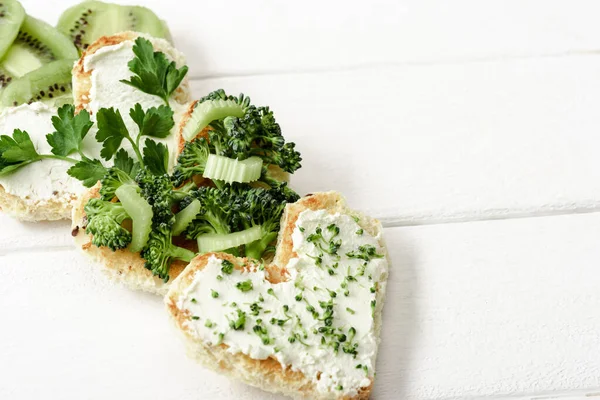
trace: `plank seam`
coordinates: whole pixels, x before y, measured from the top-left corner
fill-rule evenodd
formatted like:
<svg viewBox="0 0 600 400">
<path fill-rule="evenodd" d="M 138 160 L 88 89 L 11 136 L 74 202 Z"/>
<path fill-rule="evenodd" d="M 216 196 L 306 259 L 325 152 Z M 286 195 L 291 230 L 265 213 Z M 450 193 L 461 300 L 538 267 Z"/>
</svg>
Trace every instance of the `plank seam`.
<svg viewBox="0 0 600 400">
<path fill-rule="evenodd" d="M 559 59 L 563 58 L 596 56 L 600 55 L 600 49 L 581 49 L 558 52 L 525 55 L 513 54 L 465 58 L 446 58 L 431 60 L 391 62 L 367 63 L 336 67 L 312 67 L 297 69 L 288 69 L 260 70 L 244 72 L 218 73 L 202 75 L 194 75 L 189 77 L 190 81 L 197 82 L 220 79 L 235 78 L 245 78 L 267 76 L 271 75 L 275 76 L 303 74 L 317 74 L 337 72 L 346 72 L 370 70 L 399 67 L 430 66 L 457 65 L 466 65 L 484 63 L 509 62 L 527 60 Z"/>
</svg>

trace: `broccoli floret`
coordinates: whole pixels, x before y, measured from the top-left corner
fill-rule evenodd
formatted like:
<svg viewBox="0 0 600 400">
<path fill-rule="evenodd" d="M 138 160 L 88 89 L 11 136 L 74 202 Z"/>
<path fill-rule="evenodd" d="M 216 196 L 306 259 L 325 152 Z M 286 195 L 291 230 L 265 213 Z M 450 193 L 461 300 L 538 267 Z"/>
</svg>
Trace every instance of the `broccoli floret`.
<svg viewBox="0 0 600 400">
<path fill-rule="evenodd" d="M 190 179 L 195 175 L 203 175 L 208 157 L 211 152 L 211 148 L 208 142 L 205 138 L 200 138 L 191 142 L 187 142 L 184 147 L 178 158 L 178 161 L 173 173 L 173 183 L 178 186 Z"/>
<path fill-rule="evenodd" d="M 199 101 L 199 103 L 209 100 L 232 100 L 244 107 L 248 107 L 250 104 L 250 98 L 245 96 L 244 94 L 240 94 L 238 97 L 226 94 L 226 92 L 222 89 L 218 89 L 214 91 L 203 97 Z"/>
<path fill-rule="evenodd" d="M 261 230 L 261 238 L 245 246 L 246 256 L 251 258 L 258 259 L 262 257 L 269 246 L 277 237 L 280 227 L 280 220 L 288 200 L 293 200 L 285 192 L 286 187 L 285 183 L 274 189 L 268 190 L 260 188 L 253 188 L 245 192 L 243 196 L 234 205 L 234 210 L 244 230 L 259 225 Z"/>
<path fill-rule="evenodd" d="M 145 168 L 137 174 L 136 179 L 141 190 L 142 197 L 152 206 L 153 214 L 153 223 L 168 223 L 173 217 L 172 207 L 174 202 L 173 197 L 173 186 L 171 179 L 168 175 L 157 176 L 150 173 Z"/>
<path fill-rule="evenodd" d="M 110 167 L 107 171 L 101 181 L 100 195 L 102 200 L 111 201 L 115 196 L 115 191 L 121 186 L 125 184 L 131 184 L 135 185 L 137 183 L 127 173 L 116 167 Z"/>
<path fill-rule="evenodd" d="M 297 193 L 288 186 L 286 182 L 282 182 L 271 176 L 270 170 L 266 167 L 263 166 L 261 176 L 259 181 L 264 183 L 271 187 L 274 190 L 270 193 L 274 196 L 278 198 L 281 196 L 287 202 L 292 203 L 297 201 L 300 197 Z"/>
<path fill-rule="evenodd" d="M 173 245 L 172 240 L 171 225 L 166 223 L 160 223 L 154 226 L 148 241 L 141 254 L 145 261 L 145 267 L 150 270 L 155 275 L 167 282 L 169 279 L 169 270 L 171 263 L 175 258 L 183 261 L 190 262 L 195 255 L 192 251 Z"/>
<path fill-rule="evenodd" d="M 176 185 L 180 185 L 195 175 L 203 175 L 210 154 L 241 160 L 256 156 L 261 158 L 265 167 L 272 165 L 276 165 L 291 174 L 301 167 L 301 157 L 299 152 L 295 150 L 295 143 L 286 143 L 279 125 L 268 107 L 255 107 L 249 105 L 249 99 L 242 95 L 238 98 L 226 95 L 224 91 L 220 90 L 211 93 L 201 100 L 232 100 L 244 106 L 244 115 L 240 118 L 232 116 L 228 116 L 222 119 L 212 121 L 208 133 L 208 138 L 200 138 L 187 143 L 179 157 L 173 176 Z"/>
<path fill-rule="evenodd" d="M 206 233 L 225 234 L 235 231 L 235 215 L 232 209 L 232 205 L 236 200 L 240 191 L 236 185 L 232 186 L 227 186 L 221 189 L 208 187 L 202 187 L 192 192 L 190 197 L 181 202 L 180 207 L 184 207 L 194 199 L 198 199 L 201 204 L 200 212 L 187 228 L 184 235 L 189 239 L 195 239 L 199 236 Z"/>
<path fill-rule="evenodd" d="M 301 167 L 301 158 L 300 153 L 296 151 L 294 143 L 286 143 L 282 135 L 280 126 L 275 120 L 272 111 L 267 107 L 257 107 L 250 106 L 242 118 L 228 117 L 224 120 L 222 136 L 227 137 L 227 148 L 223 150 L 223 155 L 233 158 L 243 159 L 253 156 L 261 156 L 265 165 L 274 164 L 291 174 Z"/>
<path fill-rule="evenodd" d="M 98 198 L 94 198 L 89 200 L 84 209 L 88 222 L 86 228 L 86 232 L 93 235 L 92 242 L 94 245 L 99 247 L 104 246 L 108 247 L 113 251 L 127 247 L 132 239 L 131 233 L 126 229 L 121 226 L 122 222 L 130 217 L 120 203 L 108 202 Z"/>
</svg>

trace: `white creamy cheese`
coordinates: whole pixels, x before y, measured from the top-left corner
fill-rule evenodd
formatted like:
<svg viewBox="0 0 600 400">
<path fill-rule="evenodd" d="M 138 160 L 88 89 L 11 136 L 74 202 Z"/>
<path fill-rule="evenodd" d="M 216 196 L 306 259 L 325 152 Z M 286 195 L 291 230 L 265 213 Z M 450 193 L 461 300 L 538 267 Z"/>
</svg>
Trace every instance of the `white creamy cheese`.
<svg viewBox="0 0 600 400">
<path fill-rule="evenodd" d="M 29 204 L 42 204 L 50 200 L 60 201 L 67 204 L 85 189 L 78 180 L 71 177 L 66 172 L 73 164 L 59 160 L 47 159 L 30 164 L 6 176 L 0 176 L 0 183 L 7 193 L 20 197 Z M 25 130 L 30 136 L 35 147 L 39 153 L 51 154 L 51 148 L 46 139 L 46 135 L 55 131 L 51 121 L 52 116 L 56 115 L 56 109 L 41 103 L 34 103 L 30 105 L 24 105 L 4 109 L 0 116 L 0 134 L 12 136 L 14 129 Z M 78 158 L 75 154 L 72 158 Z"/>
<path fill-rule="evenodd" d="M 374 332 L 373 308 L 375 304 L 377 283 L 386 278 L 387 262 L 376 238 L 363 231 L 350 215 L 339 214 L 331 215 L 323 210 L 316 211 L 306 210 L 300 214 L 293 235 L 293 248 L 299 256 L 291 260 L 286 267 L 291 277 L 287 282 L 273 284 L 266 280 L 266 271 L 260 269 L 250 272 L 235 270 L 229 275 L 222 270 L 228 264 L 212 256 L 206 266 L 195 274 L 193 281 L 180 298 L 177 305 L 181 310 L 189 310 L 191 316 L 188 325 L 193 333 L 206 342 L 227 344 L 230 353 L 242 352 L 256 359 L 276 358 L 281 364 L 312 379 L 320 391 L 337 391 L 341 394 L 354 395 L 362 387 L 368 386 L 373 375 L 378 340 Z M 244 328 L 236 330 L 235 322 L 241 322 L 241 315 L 245 320 Z M 320 228 L 322 239 L 314 236 Z"/>
<path fill-rule="evenodd" d="M 134 40 L 128 40 L 115 45 L 102 47 L 92 54 L 84 57 L 84 70 L 87 72 L 91 71 L 91 83 L 89 109 L 93 119 L 101 108 L 115 108 L 119 111 L 130 134 L 135 139 L 139 133 L 139 129 L 129 115 L 130 110 L 138 102 L 144 110 L 153 107 L 157 107 L 164 104 L 163 100 L 157 96 L 145 93 L 136 88 L 121 82 L 122 79 L 129 80 L 134 75 L 130 70 L 128 64 L 135 56 L 133 52 Z M 152 139 L 164 143 L 169 148 L 171 164 L 173 166 L 179 138 L 174 134 L 177 129 L 178 121 L 185 108 L 171 97 L 170 105 L 175 114 L 174 118 L 176 123 L 169 137 L 162 139 Z M 179 67 L 185 65 L 185 57 L 165 40 L 147 37 L 152 43 L 156 51 L 161 51 Z M 132 148 L 128 142 L 124 141 L 122 146 L 133 155 Z M 142 148 L 145 138 L 141 142 Z"/>
</svg>

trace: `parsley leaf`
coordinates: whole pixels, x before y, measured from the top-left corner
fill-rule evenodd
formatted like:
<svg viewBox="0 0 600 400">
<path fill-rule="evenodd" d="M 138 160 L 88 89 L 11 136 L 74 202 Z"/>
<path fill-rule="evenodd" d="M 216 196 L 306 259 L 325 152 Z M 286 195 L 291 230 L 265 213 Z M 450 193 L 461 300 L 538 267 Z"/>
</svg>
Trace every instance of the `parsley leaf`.
<svg viewBox="0 0 600 400">
<path fill-rule="evenodd" d="M 69 175 L 81 181 L 85 187 L 91 187 L 95 185 L 98 181 L 102 179 L 106 172 L 106 168 L 101 164 L 99 160 L 93 159 L 95 160 L 83 160 L 78 162 L 70 168 L 67 172 Z"/>
<path fill-rule="evenodd" d="M 27 162 L 27 163 L 41 159 L 28 133 L 19 129 L 15 129 L 12 137 L 5 135 L 0 136 L 0 153 L 1 151 L 3 161 L 8 164 Z"/>
<path fill-rule="evenodd" d="M 58 109 L 58 115 L 52 117 L 52 123 L 56 131 L 46 136 L 47 140 L 51 147 L 54 155 L 66 156 L 75 151 L 81 152 L 81 145 L 82 141 L 90 129 L 93 125 L 89 113 L 85 110 L 80 111 L 76 116 L 74 105 L 64 105 Z"/>
<path fill-rule="evenodd" d="M 180 84 L 188 71 L 187 65 L 179 69 L 174 61 L 170 62 L 164 53 L 160 52 L 155 52 L 151 42 L 143 37 L 138 37 L 133 47 L 133 51 L 136 57 L 128 63 L 128 67 L 136 75 L 127 80 L 121 80 L 121 82 L 134 87 L 146 93 L 160 97 L 168 106 L 168 100 L 170 96 Z"/>
<path fill-rule="evenodd" d="M 149 108 L 148 110 L 144 111 L 138 102 L 130 111 L 130 116 L 140 129 L 139 136 L 149 136 L 159 138 L 166 138 L 169 134 L 174 125 L 173 112 L 170 107 L 162 105 L 157 108 L 155 107 Z"/>
<path fill-rule="evenodd" d="M 106 160 L 110 160 L 120 147 L 123 139 L 130 139 L 129 133 L 121 115 L 119 110 L 112 108 L 107 109 L 103 108 L 98 111 L 97 116 L 98 131 L 96 134 L 96 138 L 98 142 L 102 142 L 103 146 L 100 155 Z"/>
<path fill-rule="evenodd" d="M 156 142 L 148 138 L 145 142 L 145 146 L 143 150 L 144 155 L 143 160 L 144 160 L 144 164 L 151 173 L 155 175 L 162 175 L 167 174 L 169 157 L 167 148 L 164 144 Z"/>
<path fill-rule="evenodd" d="M 130 157 L 128 152 L 124 149 L 120 149 L 115 155 L 114 164 L 115 167 L 121 170 L 133 178 L 137 175 L 140 167 L 138 162 L 136 162 Z"/>
</svg>

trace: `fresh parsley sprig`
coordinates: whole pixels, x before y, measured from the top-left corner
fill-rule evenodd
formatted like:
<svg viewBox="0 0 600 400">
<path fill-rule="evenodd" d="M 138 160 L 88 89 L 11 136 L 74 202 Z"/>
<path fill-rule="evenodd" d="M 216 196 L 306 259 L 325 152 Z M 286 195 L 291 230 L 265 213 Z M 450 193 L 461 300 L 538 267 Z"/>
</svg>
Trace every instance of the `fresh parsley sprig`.
<svg viewBox="0 0 600 400">
<path fill-rule="evenodd" d="M 10 135 L 0 135 L 0 176 L 6 175 L 35 162 L 45 159 L 57 159 L 75 164 L 66 172 L 71 176 L 81 181 L 86 188 L 94 185 L 105 175 L 106 170 L 101 161 L 88 157 L 83 150 L 83 141 L 93 125 L 88 112 L 83 110 L 76 114 L 74 105 L 65 105 L 58 109 L 57 115 L 52 117 L 52 124 L 55 130 L 47 135 L 46 139 L 51 148 L 51 154 L 39 154 L 29 134 L 25 131 L 17 129 Z M 128 130 L 119 111 L 114 109 L 100 109 L 97 116 L 98 130 L 95 139 L 102 143 L 101 157 L 108 161 L 114 158 L 114 165 L 133 177 L 141 166 L 146 166 L 153 175 L 162 175 L 167 173 L 169 156 L 167 146 L 146 138 L 143 154 L 140 150 L 140 141 L 142 136 L 160 138 L 167 137 L 174 125 L 173 112 L 168 106 L 153 107 L 145 111 L 138 103 L 130 111 L 130 116 L 139 128 L 139 134 L 134 140 Z M 123 140 L 129 141 L 138 159 L 134 161 L 122 147 Z M 73 158 L 72 154 L 78 154 L 80 159 Z"/>
<path fill-rule="evenodd" d="M 51 154 L 41 154 L 37 151 L 33 142 L 27 132 L 19 129 L 14 130 L 12 137 L 8 135 L 0 135 L 0 175 L 5 175 L 32 163 L 45 159 L 58 159 L 76 164 L 67 171 L 72 176 L 83 181 L 84 186 L 91 187 L 103 176 L 105 169 L 99 161 L 88 158 L 82 151 L 82 142 L 93 124 L 87 111 L 83 110 L 76 115 L 74 105 L 65 105 L 58 109 L 58 115 L 52 117 L 52 122 L 55 132 L 51 133 L 46 136 L 47 141 L 51 148 Z M 75 153 L 80 154 L 81 161 L 68 156 Z"/>
<path fill-rule="evenodd" d="M 125 140 L 130 143 L 138 159 L 139 165 L 147 167 L 149 171 L 155 175 L 162 175 L 167 173 L 169 156 L 167 147 L 163 144 L 147 138 L 144 144 L 143 155 L 140 149 L 140 140 L 142 136 L 164 138 L 169 135 L 171 129 L 174 125 L 173 114 L 172 110 L 167 106 L 153 107 L 144 111 L 139 104 L 130 110 L 130 115 L 139 128 L 140 132 L 135 140 L 130 134 L 119 111 L 112 108 L 102 109 L 97 113 L 98 129 L 96 136 L 97 141 L 102 143 L 101 157 L 108 161 L 114 157 Z M 121 155 L 119 163 L 126 162 L 128 165 L 134 163 Z"/>
<path fill-rule="evenodd" d="M 128 64 L 129 69 L 136 75 L 127 80 L 123 79 L 121 82 L 129 85 L 149 94 L 158 96 L 164 101 L 166 105 L 169 105 L 169 98 L 181 83 L 188 71 L 188 67 L 184 66 L 178 69 L 174 61 L 169 61 L 164 53 L 160 52 L 155 52 L 152 44 L 149 40 L 142 37 L 138 37 L 135 42 L 133 49 L 135 56 Z"/>
</svg>

